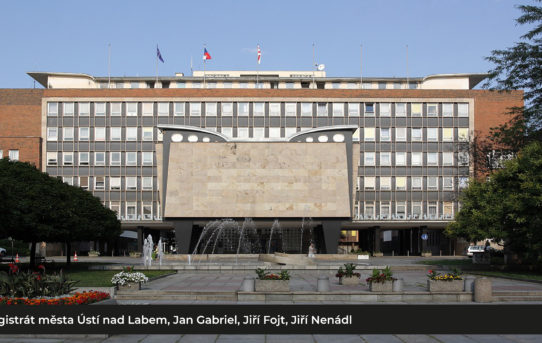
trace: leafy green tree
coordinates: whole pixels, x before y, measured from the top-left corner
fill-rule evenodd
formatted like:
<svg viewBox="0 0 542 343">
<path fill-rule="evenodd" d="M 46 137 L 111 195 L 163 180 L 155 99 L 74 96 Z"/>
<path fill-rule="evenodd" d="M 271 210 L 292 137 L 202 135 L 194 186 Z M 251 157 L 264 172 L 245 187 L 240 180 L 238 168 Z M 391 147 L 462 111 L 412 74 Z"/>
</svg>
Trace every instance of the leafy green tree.
<svg viewBox="0 0 542 343">
<path fill-rule="evenodd" d="M 471 241 L 482 240 L 488 238 L 505 242 L 505 248 L 517 254 L 527 261 L 535 261 L 542 262 L 542 201 L 542 142 L 533 142 L 524 148 L 515 159 L 505 162 L 503 168 L 493 173 L 488 181 L 482 182 L 473 180 L 461 196 L 462 206 L 461 210 L 456 217 L 456 221 L 449 224 L 445 231 L 452 237 L 461 237 Z"/>
<path fill-rule="evenodd" d="M 485 86 L 494 89 L 503 91 L 510 90 L 524 90 L 525 107 L 510 109 L 511 121 L 493 129 L 493 136 L 496 141 L 517 151 L 528 142 L 542 139 L 542 13 L 542 7 L 531 5 L 522 5 L 518 7 L 523 14 L 515 20 L 519 24 L 534 24 L 534 28 L 521 37 L 521 41 L 517 43 L 512 47 L 502 50 L 495 50 L 486 59 L 494 64 L 494 68 L 489 71 L 490 76 Z"/>
</svg>

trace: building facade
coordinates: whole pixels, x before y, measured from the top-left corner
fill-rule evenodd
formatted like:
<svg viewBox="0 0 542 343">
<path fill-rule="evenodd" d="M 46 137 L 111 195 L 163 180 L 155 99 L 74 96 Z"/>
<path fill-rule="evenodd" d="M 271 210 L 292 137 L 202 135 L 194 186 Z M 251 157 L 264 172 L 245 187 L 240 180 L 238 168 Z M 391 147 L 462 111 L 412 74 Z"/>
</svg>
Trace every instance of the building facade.
<svg viewBox="0 0 542 343">
<path fill-rule="evenodd" d="M 252 217 L 260 236 L 270 238 L 274 220 L 282 222 L 282 246 L 274 249 L 304 253 L 311 241 L 317 242 L 321 252 L 336 252 L 339 245 L 398 255 L 417 254 L 428 250 L 436 254 L 460 254 L 462 248 L 441 233 L 460 208 L 459 195 L 474 171 L 469 159 L 469 145 L 475 135 L 485 136 L 490 128 L 506 121 L 508 108 L 522 105 L 522 92 L 501 93 L 472 89 L 486 76 L 478 74 L 435 75 L 423 78 L 327 78 L 324 72 L 270 72 L 208 71 L 190 76 L 150 78 L 103 78 L 79 74 L 51 73 L 29 73 L 45 90 L 0 90 L 0 149 L 3 155 L 32 162 L 51 175 L 88 190 L 103 200 L 104 204 L 117 212 L 125 230 L 137 232 L 140 246 L 143 234 L 154 233 L 178 242 L 177 252 L 186 253 L 194 249 L 200 233 L 210 221 L 228 218 L 239 221 Z M 300 225 L 311 217 L 311 236 L 299 237 Z M 264 190 L 266 183 L 278 187 L 277 201 L 266 199 L 272 190 Z M 241 196 L 227 192 L 248 187 L 243 195 L 252 201 L 236 201 Z M 238 154 L 232 164 L 223 164 L 233 150 Z M 274 168 L 265 163 L 281 159 L 285 161 Z M 239 163 L 241 154 L 255 163 Z M 343 158 L 330 160 L 320 151 Z M 184 200 L 190 195 L 193 201 L 188 208 Z M 183 184 L 176 194 L 168 192 Z M 163 207 L 175 202 L 177 209 Z M 261 151 L 258 155 L 250 155 L 250 151 Z M 343 194 L 328 202 L 337 193 Z M 174 156 L 184 156 L 181 162 Z M 208 208 L 202 212 L 190 210 Z"/>
</svg>

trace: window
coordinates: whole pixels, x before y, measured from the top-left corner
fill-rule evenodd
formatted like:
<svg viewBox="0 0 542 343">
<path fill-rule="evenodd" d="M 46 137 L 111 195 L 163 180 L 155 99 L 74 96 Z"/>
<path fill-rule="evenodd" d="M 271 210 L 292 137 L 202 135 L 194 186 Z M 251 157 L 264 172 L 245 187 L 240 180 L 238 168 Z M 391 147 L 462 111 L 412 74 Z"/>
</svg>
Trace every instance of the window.
<svg viewBox="0 0 542 343">
<path fill-rule="evenodd" d="M 110 155 L 110 165 L 113 166 L 119 166 L 121 163 L 121 152 L 111 152 Z"/>
<path fill-rule="evenodd" d="M 248 88 L 248 83 L 246 82 L 240 82 L 239 84 L 239 88 Z M 292 87 L 288 87 L 288 83 L 287 85 L 287 88 L 293 88 L 293 84 L 292 83 Z"/>
<path fill-rule="evenodd" d="M 192 82 L 191 84 L 191 88 L 202 88 L 201 85 L 201 83 L 199 82 Z"/>
<path fill-rule="evenodd" d="M 407 129 L 405 128 L 397 128 L 395 129 L 396 137 L 396 141 L 406 141 L 407 137 Z"/>
<path fill-rule="evenodd" d="M 106 139 L 106 128 L 104 127 L 96 127 L 94 130 L 95 138 L 94 136 L 95 141 L 105 141 Z"/>
<path fill-rule="evenodd" d="M 63 177 L 63 182 L 71 186 L 73 186 L 74 177 Z"/>
<path fill-rule="evenodd" d="M 126 165 L 136 165 L 137 163 L 137 152 L 126 152 Z"/>
<path fill-rule="evenodd" d="M 364 165 L 367 166 L 374 166 L 375 164 L 375 152 L 365 152 L 364 155 Z"/>
<path fill-rule="evenodd" d="M 217 84 L 216 82 L 207 82 L 207 88 L 216 88 Z"/>
<path fill-rule="evenodd" d="M 332 89 L 339 89 L 340 87 L 340 83 L 338 82 L 332 82 Z"/>
<path fill-rule="evenodd" d="M 383 117 L 389 117 L 391 114 L 391 104 L 389 103 L 380 103 L 380 116 Z"/>
<path fill-rule="evenodd" d="M 406 116 L 406 103 L 396 103 L 395 106 L 395 113 L 396 117 L 402 117 Z"/>
<path fill-rule="evenodd" d="M 153 188 L 153 178 L 151 177 L 142 177 L 142 189 L 145 190 L 152 190 Z"/>
<path fill-rule="evenodd" d="M 90 130 L 88 127 L 80 127 L 79 130 L 79 140 L 82 141 L 87 141 L 89 140 Z"/>
<path fill-rule="evenodd" d="M 428 152 L 427 155 L 427 165 L 430 166 L 438 166 L 438 153 L 434 152 Z"/>
<path fill-rule="evenodd" d="M 84 189 L 88 189 L 88 184 L 89 186 L 88 179 L 89 181 L 88 176 L 80 176 L 79 179 L 79 187 L 80 187 Z"/>
<path fill-rule="evenodd" d="M 422 190 L 423 188 L 422 177 L 412 177 L 411 180 L 411 186 L 412 190 Z"/>
<path fill-rule="evenodd" d="M 145 165 L 153 165 L 153 152 L 142 152 L 142 164 Z"/>
<path fill-rule="evenodd" d="M 396 202 L 396 216 L 401 219 L 404 219 L 406 216 L 406 202 Z"/>
<path fill-rule="evenodd" d="M 280 116 L 280 103 L 269 103 L 269 115 L 272 116 Z"/>
<path fill-rule="evenodd" d="M 269 138 L 280 138 L 281 136 L 281 130 L 280 128 L 276 128 L 270 127 L 269 130 Z"/>
<path fill-rule="evenodd" d="M 396 190 L 406 190 L 406 177 L 396 177 L 395 182 L 396 180 Z"/>
<path fill-rule="evenodd" d="M 374 116 L 374 103 L 365 103 L 365 110 L 364 112 L 366 116 Z"/>
<path fill-rule="evenodd" d="M 412 128 L 411 131 L 411 140 L 414 141 L 422 141 L 423 137 L 422 130 L 421 128 Z"/>
<path fill-rule="evenodd" d="M 411 89 L 416 89 L 418 88 L 418 84 L 414 82 L 410 82 L 408 86 L 410 90 Z"/>
<path fill-rule="evenodd" d="M 417 219 L 422 218 L 423 214 L 422 207 L 423 209 L 422 203 L 420 202 L 412 202 L 411 209 L 412 210 L 411 212 L 414 219 Z"/>
<path fill-rule="evenodd" d="M 63 104 L 63 115 L 66 116 L 73 116 L 74 114 L 74 103 L 72 102 L 68 102 Z"/>
<path fill-rule="evenodd" d="M 201 116 L 201 103 L 199 102 L 191 102 L 190 105 L 190 116 Z"/>
<path fill-rule="evenodd" d="M 459 189 L 464 189 L 468 187 L 468 178 L 466 177 L 459 177 L 458 180 L 458 185 Z"/>
<path fill-rule="evenodd" d="M 285 103 L 285 115 L 288 116 L 296 116 L 297 114 L 297 103 Z"/>
<path fill-rule="evenodd" d="M 337 116 L 341 117 L 344 116 L 344 103 L 334 103 L 332 104 L 333 110 L 333 116 Z"/>
<path fill-rule="evenodd" d="M 120 141 L 122 136 L 122 132 L 120 127 L 111 127 L 110 130 L 110 140 L 115 141 Z"/>
<path fill-rule="evenodd" d="M 147 141 L 152 141 L 153 139 L 153 127 L 143 127 L 142 130 L 142 140 Z"/>
<path fill-rule="evenodd" d="M 364 177 L 364 188 L 370 190 L 374 190 L 375 188 L 375 177 Z"/>
<path fill-rule="evenodd" d="M 294 83 L 292 82 L 286 82 L 285 84 L 285 88 L 289 89 L 293 89 L 294 87 Z"/>
<path fill-rule="evenodd" d="M 19 159 L 19 150 L 9 150 L 8 152 L 8 156 L 10 160 L 14 161 L 18 161 Z M 72 156 L 73 158 L 73 155 Z"/>
<path fill-rule="evenodd" d="M 374 141 L 375 139 L 375 128 L 366 128 L 368 127 L 364 128 L 364 140 L 367 141 Z"/>
<path fill-rule="evenodd" d="M 391 132 L 390 134 L 391 129 L 389 128 L 381 128 L 380 131 L 380 141 L 390 141 L 391 139 Z"/>
<path fill-rule="evenodd" d="M 232 88 L 232 82 L 224 82 L 223 84 L 223 88 Z"/>
<path fill-rule="evenodd" d="M 205 115 L 208 116 L 216 116 L 217 114 L 217 103 L 215 102 L 207 102 L 209 103 L 205 103 Z"/>
<path fill-rule="evenodd" d="M 120 210 L 120 206 L 119 202 L 110 202 L 109 208 L 113 211 L 117 213 L 117 217 L 120 218 L 120 214 L 121 214 Z"/>
<path fill-rule="evenodd" d="M 257 102 L 253 104 L 253 115 L 256 116 L 264 116 L 265 112 L 265 103 L 261 102 Z"/>
<path fill-rule="evenodd" d="M 47 115 L 50 116 L 57 116 L 58 114 L 58 103 L 56 102 L 48 102 L 48 108 Z"/>
<path fill-rule="evenodd" d="M 374 203 L 372 202 L 366 202 L 364 212 L 365 218 L 370 219 L 374 218 Z"/>
<path fill-rule="evenodd" d="M 140 85 L 139 82 L 131 82 L 130 84 L 130 88 L 139 88 Z"/>
<path fill-rule="evenodd" d="M 411 155 L 411 165 L 414 166 L 422 166 L 422 153 L 420 152 L 412 152 Z"/>
<path fill-rule="evenodd" d="M 443 166 L 453 166 L 453 153 L 451 152 L 443 152 L 442 155 L 442 162 Z"/>
<path fill-rule="evenodd" d="M 94 179 L 95 183 L 94 184 L 94 189 L 97 190 L 101 190 L 105 189 L 105 177 L 101 176 L 95 176 Z"/>
<path fill-rule="evenodd" d="M 427 208 L 427 212 L 430 219 L 436 219 L 438 216 L 438 206 L 437 202 L 428 202 Z"/>
<path fill-rule="evenodd" d="M 378 89 L 386 89 L 387 83 L 385 82 L 378 82 Z"/>
<path fill-rule="evenodd" d="M 427 128 L 427 141 L 438 141 L 438 128 Z"/>
<path fill-rule="evenodd" d="M 136 190 L 137 188 L 137 177 L 131 176 L 127 177 L 126 178 L 126 190 Z"/>
<path fill-rule="evenodd" d="M 177 82 L 177 88 L 186 88 L 186 86 L 185 82 Z"/>
<path fill-rule="evenodd" d="M 88 152 L 79 152 L 78 158 L 79 160 L 79 165 L 89 165 L 89 157 L 90 153 Z"/>
<path fill-rule="evenodd" d="M 362 89 L 372 89 L 372 83 L 367 82 L 363 82 L 362 87 Z"/>
<path fill-rule="evenodd" d="M 382 219 L 386 219 L 390 218 L 391 210 L 390 202 L 386 202 L 381 202 L 380 211 L 380 218 Z"/>
<path fill-rule="evenodd" d="M 447 219 L 452 219 L 453 217 L 453 203 L 451 202 L 443 202 L 443 216 Z"/>
<path fill-rule="evenodd" d="M 222 127 L 221 132 L 221 133 L 230 138 L 233 137 L 233 129 L 230 127 Z"/>
<path fill-rule="evenodd" d="M 221 106 L 221 115 L 224 116 L 232 116 L 233 114 L 233 103 L 229 102 L 230 103 L 222 103 Z"/>
<path fill-rule="evenodd" d="M 458 153 L 458 164 L 461 166 L 467 166 L 469 163 L 469 156 L 468 152 L 464 151 L 462 151 Z"/>
<path fill-rule="evenodd" d="M 301 116 L 312 116 L 313 114 L 313 104 L 311 103 L 302 103 L 301 106 Z"/>
<path fill-rule="evenodd" d="M 246 102 L 241 102 L 239 103 L 238 104 L 238 116 L 248 116 L 249 114 L 249 104 Z"/>
<path fill-rule="evenodd" d="M 395 165 L 398 166 L 406 166 L 406 152 L 396 152 L 395 155 Z"/>
<path fill-rule="evenodd" d="M 63 165 L 73 165 L 74 163 L 74 157 L 73 152 L 64 152 L 63 155 Z M 11 150 L 10 149 L 10 154 L 11 154 Z M 11 156 L 10 155 L 10 160 L 11 158 Z"/>
<path fill-rule="evenodd" d="M 153 116 L 153 108 L 154 104 L 151 102 L 146 102 L 142 103 L 142 115 L 145 116 Z"/>
<path fill-rule="evenodd" d="M 442 131 L 442 140 L 445 141 L 453 141 L 453 136 L 454 138 L 453 132 L 453 128 L 443 128 Z"/>
<path fill-rule="evenodd" d="M 119 177 L 110 177 L 109 182 L 111 191 L 112 190 L 120 190 L 121 188 L 121 178 Z"/>
<path fill-rule="evenodd" d="M 253 138 L 260 139 L 266 138 L 265 137 L 265 129 L 263 128 L 259 128 L 255 127 L 254 129 L 253 127 Z"/>
<path fill-rule="evenodd" d="M 411 106 L 411 116 L 416 117 L 422 116 L 422 104 L 420 103 L 412 103 Z"/>
<path fill-rule="evenodd" d="M 78 103 L 78 108 L 79 116 L 89 116 L 90 112 L 90 103 L 88 102 L 80 102 L 82 103 Z M 98 106 L 99 104 L 106 105 L 103 103 L 96 103 L 95 106 L 95 115 L 98 116 L 102 115 L 101 116 L 105 115 L 105 106 L 103 106 L 103 111 L 98 111 Z"/>
<path fill-rule="evenodd" d="M 47 130 L 47 141 L 57 141 L 58 137 L 58 128 L 56 127 L 48 127 Z"/>
<path fill-rule="evenodd" d="M 383 190 L 390 190 L 391 188 L 391 177 L 380 177 L 380 189 Z"/>
<path fill-rule="evenodd" d="M 454 186 L 453 181 L 453 177 L 443 177 L 443 190 L 453 190 Z"/>
<path fill-rule="evenodd" d="M 57 154 L 58 156 L 57 152 L 47 152 L 47 165 L 57 165 L 57 158 L 58 160 Z"/>
<path fill-rule="evenodd" d="M 443 103 L 442 106 L 442 116 L 445 117 L 452 117 L 453 115 L 453 104 L 449 103 Z"/>
<path fill-rule="evenodd" d="M 138 128 L 136 127 L 127 127 L 126 130 L 126 140 L 129 141 L 136 141 L 138 138 Z"/>
<path fill-rule="evenodd" d="M 427 177 L 427 190 L 438 190 L 438 177 Z"/>
<path fill-rule="evenodd" d="M 460 103 L 462 104 L 458 104 L 458 116 L 461 117 L 468 117 L 469 115 L 469 104 L 467 103 Z"/>
<path fill-rule="evenodd" d="M 66 141 L 73 141 L 74 139 L 74 128 L 72 127 L 64 127 L 63 130 L 63 140 Z"/>
<path fill-rule="evenodd" d="M 469 140 L 469 135 L 468 128 L 458 128 L 458 140 L 462 142 L 468 142 Z"/>
<path fill-rule="evenodd" d="M 328 114 L 327 103 L 318 103 L 317 108 L 317 116 L 327 116 Z"/>
<path fill-rule="evenodd" d="M 126 105 L 126 116 L 136 116 L 138 115 L 137 110 L 137 105 L 139 105 L 135 102 L 127 102 Z"/>
<path fill-rule="evenodd" d="M 432 103 L 428 103 L 427 106 L 427 116 L 438 116 L 438 104 Z"/>
<path fill-rule="evenodd" d="M 152 202 L 143 202 L 142 205 L 142 219 L 145 220 L 152 220 Z"/>
<path fill-rule="evenodd" d="M 94 153 L 95 159 L 95 165 L 100 166 L 106 165 L 105 164 L 105 152 L 96 152 Z"/>
<path fill-rule="evenodd" d="M 391 164 L 391 152 L 381 152 L 380 155 L 380 165 L 383 166 L 390 166 Z"/>
<path fill-rule="evenodd" d="M 351 117 L 358 117 L 360 114 L 360 104 L 358 103 L 348 103 L 348 115 Z"/>
<path fill-rule="evenodd" d="M 184 116 L 185 114 L 185 103 L 183 102 L 178 102 L 174 103 L 174 115 L 177 116 Z"/>
<path fill-rule="evenodd" d="M 137 206 L 135 202 L 127 202 L 126 205 L 126 220 L 136 220 Z"/>
<path fill-rule="evenodd" d="M 111 116 L 120 116 L 121 114 L 121 103 L 119 102 L 112 102 L 111 104 L 110 102 L 111 112 Z"/>
</svg>

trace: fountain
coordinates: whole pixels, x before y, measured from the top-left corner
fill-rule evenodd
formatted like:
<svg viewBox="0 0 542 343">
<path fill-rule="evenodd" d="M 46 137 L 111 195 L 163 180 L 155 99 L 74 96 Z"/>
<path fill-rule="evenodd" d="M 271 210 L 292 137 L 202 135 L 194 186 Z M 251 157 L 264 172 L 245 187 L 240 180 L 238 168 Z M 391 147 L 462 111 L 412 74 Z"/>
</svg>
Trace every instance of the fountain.
<svg viewBox="0 0 542 343">
<path fill-rule="evenodd" d="M 143 263 L 145 267 L 148 267 L 152 265 L 153 240 L 152 237 L 149 233 L 148 238 L 144 240 L 143 251 Z"/>
</svg>

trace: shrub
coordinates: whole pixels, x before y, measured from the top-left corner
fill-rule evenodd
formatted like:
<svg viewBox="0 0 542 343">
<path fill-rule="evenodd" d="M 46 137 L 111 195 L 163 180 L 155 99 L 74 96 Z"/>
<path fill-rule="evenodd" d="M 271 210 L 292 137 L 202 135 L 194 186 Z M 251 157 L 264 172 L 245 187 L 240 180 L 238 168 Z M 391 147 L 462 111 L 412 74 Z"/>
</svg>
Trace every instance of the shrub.
<svg viewBox="0 0 542 343">
<path fill-rule="evenodd" d="M 38 266 L 37 271 L 21 271 L 17 265 L 10 263 L 8 273 L 0 271 L 0 295 L 10 297 L 24 297 L 28 298 L 43 297 L 53 297 L 69 293 L 74 290 L 74 285 L 79 281 L 72 281 L 67 279 L 61 271 L 57 274 L 46 274 L 44 265 Z"/>
<path fill-rule="evenodd" d="M 355 272 L 353 271 L 357 268 L 356 267 L 353 263 L 348 263 L 344 264 L 344 270 L 343 267 L 339 267 L 337 274 L 336 272 L 336 277 L 342 278 L 343 277 L 360 277 L 360 273 Z"/>
<path fill-rule="evenodd" d="M 391 275 L 393 275 L 391 270 L 388 265 L 387 267 L 381 270 L 379 269 L 373 269 L 372 274 L 372 276 L 366 279 L 366 282 L 369 283 L 374 282 L 383 283 L 387 281 L 392 281 L 396 279 Z"/>
<path fill-rule="evenodd" d="M 259 280 L 290 280 L 290 275 L 288 271 L 286 270 L 281 271 L 279 274 L 267 272 L 265 269 L 261 268 L 257 268 L 255 271 L 257 275 Z"/>
</svg>

